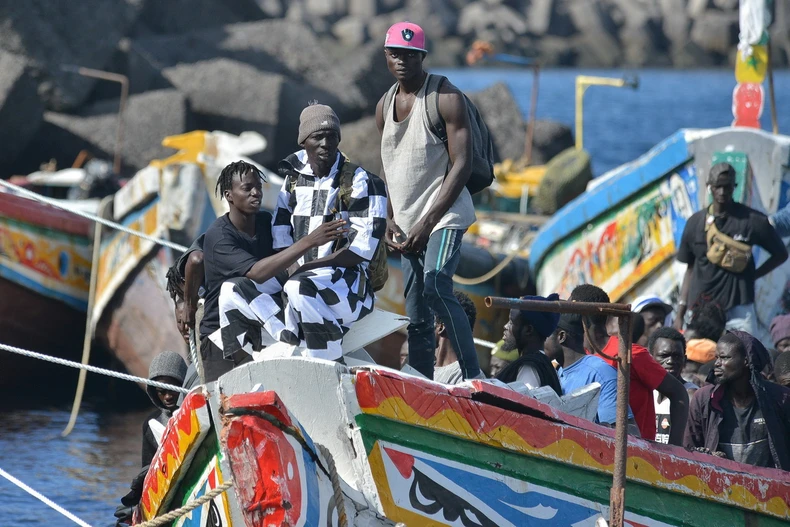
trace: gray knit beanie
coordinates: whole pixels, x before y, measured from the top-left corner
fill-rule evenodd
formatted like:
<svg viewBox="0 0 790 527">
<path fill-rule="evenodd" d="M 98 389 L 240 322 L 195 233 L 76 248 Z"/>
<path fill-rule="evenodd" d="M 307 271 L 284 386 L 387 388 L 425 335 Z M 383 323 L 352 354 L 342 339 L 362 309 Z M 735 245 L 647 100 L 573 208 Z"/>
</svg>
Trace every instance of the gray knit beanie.
<svg viewBox="0 0 790 527">
<path fill-rule="evenodd" d="M 298 144 L 302 145 L 309 135 L 315 132 L 323 130 L 333 130 L 337 132 L 339 139 L 340 135 L 340 124 L 339 119 L 331 107 L 324 105 L 312 102 L 301 112 L 300 119 L 300 124 L 298 132 Z"/>
<path fill-rule="evenodd" d="M 186 374 L 187 366 L 183 358 L 178 353 L 171 351 L 164 351 L 155 357 L 151 362 L 149 369 L 149 379 L 153 379 L 157 377 L 164 376 L 171 377 L 183 383 Z"/>
</svg>

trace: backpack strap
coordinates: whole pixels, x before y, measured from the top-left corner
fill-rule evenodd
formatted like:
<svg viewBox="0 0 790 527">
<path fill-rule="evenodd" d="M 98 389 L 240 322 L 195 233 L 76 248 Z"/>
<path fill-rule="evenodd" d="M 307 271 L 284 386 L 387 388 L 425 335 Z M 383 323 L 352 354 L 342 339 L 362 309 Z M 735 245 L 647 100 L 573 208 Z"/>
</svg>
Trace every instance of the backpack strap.
<svg viewBox="0 0 790 527">
<path fill-rule="evenodd" d="M 447 77 L 440 75 L 428 74 L 425 96 L 425 106 L 428 120 L 431 131 L 446 145 L 448 141 L 445 122 L 439 110 L 439 91 L 441 86 Z"/>
<path fill-rule="evenodd" d="M 339 182 L 338 186 L 339 190 L 339 197 L 341 206 L 348 210 L 350 205 L 350 199 L 353 189 L 353 178 L 359 166 L 351 162 L 346 155 L 341 152 L 341 164 L 339 170 Z"/>
<path fill-rule="evenodd" d="M 398 83 L 397 82 L 391 86 L 389 90 L 385 93 L 382 105 L 382 114 L 385 121 L 391 114 L 388 115 L 390 106 L 394 97 L 398 87 Z"/>
</svg>

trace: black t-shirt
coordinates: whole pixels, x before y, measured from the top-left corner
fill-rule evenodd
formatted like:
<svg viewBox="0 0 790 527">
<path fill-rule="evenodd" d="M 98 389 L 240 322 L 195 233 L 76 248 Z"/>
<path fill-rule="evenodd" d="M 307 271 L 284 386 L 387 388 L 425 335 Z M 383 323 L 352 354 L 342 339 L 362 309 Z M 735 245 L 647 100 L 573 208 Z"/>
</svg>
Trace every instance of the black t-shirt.
<svg viewBox="0 0 790 527">
<path fill-rule="evenodd" d="M 733 273 L 709 262 L 706 255 L 708 249 L 705 228 L 706 218 L 709 212 L 705 209 L 693 214 L 688 220 L 684 229 L 677 255 L 678 261 L 693 266 L 693 270 L 688 299 L 689 306 L 693 306 L 702 294 L 708 295 L 711 301 L 717 302 L 726 310 L 736 306 L 754 303 L 755 263 L 752 257 L 743 273 Z M 772 254 L 782 253 L 785 249 L 782 241 L 764 214 L 738 203 L 733 203 L 732 210 L 725 215 L 714 220 L 719 231 L 738 241 L 759 246 Z"/>
<path fill-rule="evenodd" d="M 765 420 L 756 400 L 749 407 L 743 408 L 736 408 L 726 397 L 722 399 L 723 419 L 719 426 L 719 441 L 718 450 L 724 452 L 728 459 L 747 464 L 764 467 L 773 467 L 774 465 L 769 445 L 768 433 Z"/>
<path fill-rule="evenodd" d="M 271 229 L 272 217 L 269 212 L 261 211 L 256 216 L 256 236 L 251 237 L 237 229 L 231 222 L 227 214 L 220 217 L 209 227 L 205 234 L 204 244 L 205 296 L 204 315 L 200 327 L 201 339 L 219 329 L 219 317 L 218 298 L 222 283 L 232 278 L 244 277 L 256 262 L 273 254 Z"/>
</svg>

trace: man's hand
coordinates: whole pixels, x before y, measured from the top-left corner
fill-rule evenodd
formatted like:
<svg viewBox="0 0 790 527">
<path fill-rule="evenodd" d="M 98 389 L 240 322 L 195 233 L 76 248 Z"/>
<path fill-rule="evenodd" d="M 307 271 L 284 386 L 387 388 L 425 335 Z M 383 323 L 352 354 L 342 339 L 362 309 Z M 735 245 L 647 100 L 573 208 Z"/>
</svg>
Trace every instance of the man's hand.
<svg viewBox="0 0 790 527">
<path fill-rule="evenodd" d="M 345 237 L 349 231 L 346 221 L 341 219 L 324 223 L 318 227 L 306 237 L 311 247 L 319 247 L 325 244 Z"/>
<path fill-rule="evenodd" d="M 186 312 L 187 310 L 184 301 L 178 300 L 175 307 L 175 314 L 177 323 L 177 327 L 179 332 L 187 343 L 189 342 L 189 327 L 186 322 Z M 194 319 L 193 317 L 192 327 L 194 327 Z"/>
<path fill-rule="evenodd" d="M 697 452 L 703 453 L 717 457 L 726 459 L 726 455 L 724 452 L 720 451 L 712 451 L 709 449 L 705 447 L 695 447 L 693 450 Z"/>
<path fill-rule="evenodd" d="M 401 251 L 420 254 L 424 250 L 428 242 L 431 233 L 435 225 L 425 221 L 425 217 L 422 217 L 412 228 L 406 240 L 402 245 Z"/>
<path fill-rule="evenodd" d="M 385 244 L 391 249 L 397 252 L 403 252 L 403 244 L 407 237 L 400 227 L 395 223 L 393 219 L 387 219 L 387 225 L 384 240 Z"/>
</svg>

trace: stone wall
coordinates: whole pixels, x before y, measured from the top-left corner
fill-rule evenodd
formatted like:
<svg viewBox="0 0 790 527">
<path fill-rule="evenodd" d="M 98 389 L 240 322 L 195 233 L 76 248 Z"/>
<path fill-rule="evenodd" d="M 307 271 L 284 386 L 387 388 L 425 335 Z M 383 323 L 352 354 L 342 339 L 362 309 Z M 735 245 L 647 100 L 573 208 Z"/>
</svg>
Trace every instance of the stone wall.
<svg viewBox="0 0 790 527">
<path fill-rule="evenodd" d="M 534 57 L 546 65 L 590 67 L 643 66 L 690 67 L 728 66 L 734 58 L 738 27 L 738 0 L 279 0 L 85 0 L 59 3 L 46 0 L 28 0 L 1 6 L 0 62 L 8 67 L 0 68 L 0 114 L 11 127 L 3 132 L 0 177 L 36 171 L 40 163 L 55 158 L 59 166 L 70 165 L 81 147 L 101 156 L 112 154 L 119 85 L 77 75 L 77 65 L 128 75 L 131 89 L 123 167 L 127 173 L 146 165 L 149 156 L 167 154 L 160 146 L 162 135 L 194 129 L 255 130 L 265 135 L 270 146 L 257 160 L 268 165 L 297 148 L 296 131 L 299 112 L 311 98 L 333 105 L 352 137 L 367 140 L 375 104 L 393 80 L 385 68 L 381 46 L 386 29 L 394 22 L 408 20 L 421 24 L 428 34 L 428 67 L 462 66 L 467 49 L 477 38 L 491 41 L 498 51 Z M 778 1 L 773 31 L 775 64 L 785 65 L 790 51 L 790 7 Z M 515 155 L 523 135 L 505 120 L 492 116 L 494 132 L 502 137 L 501 154 Z M 483 106 L 512 105 L 512 95 L 497 88 L 477 102 Z"/>
</svg>

